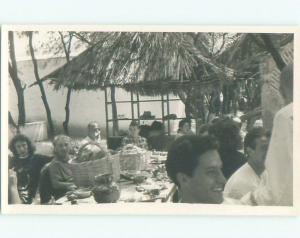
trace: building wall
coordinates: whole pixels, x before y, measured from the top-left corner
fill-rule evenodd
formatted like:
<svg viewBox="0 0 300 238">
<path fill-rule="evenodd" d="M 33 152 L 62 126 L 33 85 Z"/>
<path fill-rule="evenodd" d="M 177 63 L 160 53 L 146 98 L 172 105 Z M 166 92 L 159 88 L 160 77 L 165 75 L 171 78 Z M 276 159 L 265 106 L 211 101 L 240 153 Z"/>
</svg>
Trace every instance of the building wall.
<svg viewBox="0 0 300 238">
<path fill-rule="evenodd" d="M 72 92 L 70 107 L 70 135 L 76 137 L 81 137 L 85 136 L 87 123 L 90 121 L 98 121 L 105 137 L 105 101 L 104 92 L 100 90 L 92 91 L 82 90 Z M 29 87 L 29 85 L 35 82 L 32 60 L 22 61 L 17 62 L 18 68 L 18 74 L 21 79 L 27 86 L 24 93 L 27 122 L 38 121 L 46 121 L 46 113 L 41 98 L 39 88 L 38 86 Z M 65 117 L 65 106 L 67 90 L 63 89 L 56 91 L 53 90 L 53 86 L 46 82 L 45 81 L 44 85 L 51 111 L 55 127 L 57 133 L 62 132 L 62 123 Z M 40 77 L 43 77 L 56 69 L 65 63 L 65 58 L 54 58 L 56 59 L 39 60 L 38 63 Z M 17 121 L 18 114 L 17 105 L 17 98 L 14 86 L 11 80 L 9 78 L 9 109 L 14 119 Z M 142 103 L 141 105 L 140 112 L 149 111 L 158 118 L 161 117 L 161 102 Z M 175 113 L 179 117 L 184 117 L 184 105 L 179 101 L 170 103 L 170 113 Z M 124 117 L 131 118 L 131 105 L 129 104 L 117 104 L 118 114 L 123 114 Z M 130 94 L 122 89 L 116 89 L 116 96 L 117 100 L 130 100 Z M 126 130 L 130 121 L 120 121 L 120 129 Z M 173 131 L 176 131 L 178 121 L 172 123 Z M 152 97 L 140 97 L 140 100 L 149 99 L 155 99 Z M 111 110 L 109 110 L 109 114 L 111 115 Z M 107 96 L 110 100 L 110 95 Z"/>
</svg>

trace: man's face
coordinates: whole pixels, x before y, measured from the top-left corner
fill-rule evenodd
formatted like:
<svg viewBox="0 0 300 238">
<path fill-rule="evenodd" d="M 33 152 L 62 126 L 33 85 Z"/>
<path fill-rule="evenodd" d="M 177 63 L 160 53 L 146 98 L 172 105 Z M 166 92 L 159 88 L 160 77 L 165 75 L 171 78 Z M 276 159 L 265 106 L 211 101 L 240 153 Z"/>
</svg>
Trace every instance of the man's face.
<svg viewBox="0 0 300 238">
<path fill-rule="evenodd" d="M 139 133 L 140 131 L 138 126 L 130 126 L 129 129 L 129 135 L 135 138 L 139 136 Z"/>
<path fill-rule="evenodd" d="M 248 149 L 249 159 L 256 163 L 259 166 L 264 166 L 264 163 L 266 158 L 267 150 L 268 152 L 269 138 L 266 136 L 264 135 L 256 139 L 255 140 L 255 149 L 249 148 Z"/>
<path fill-rule="evenodd" d="M 99 125 L 96 123 L 95 123 L 91 125 L 90 124 L 88 134 L 90 138 L 95 140 L 96 139 L 100 138 L 100 133 L 101 133 Z"/>
<path fill-rule="evenodd" d="M 59 159 L 66 160 L 68 159 L 68 155 L 70 150 L 70 141 L 69 141 L 65 139 L 60 139 L 62 140 L 58 140 L 54 146 L 54 151 L 56 155 Z"/>
<path fill-rule="evenodd" d="M 184 134 L 188 134 L 190 131 L 190 124 L 186 122 L 186 124 L 185 122 L 183 126 L 182 127 L 182 131 Z"/>
<path fill-rule="evenodd" d="M 223 202 L 223 192 L 226 180 L 222 172 L 222 162 L 220 158 L 219 153 L 215 150 L 210 150 L 205 153 L 198 158 L 198 164 L 194 171 L 192 178 L 184 174 L 185 177 L 180 185 L 181 190 L 182 188 L 182 193 L 186 192 L 189 201 L 193 203 L 198 203 L 219 204 Z M 186 196 L 183 194 L 183 198 Z"/>
<path fill-rule="evenodd" d="M 29 152 L 28 149 L 28 145 L 26 141 L 16 141 L 15 146 L 14 144 L 16 152 L 19 157 L 22 158 L 27 157 Z"/>
</svg>

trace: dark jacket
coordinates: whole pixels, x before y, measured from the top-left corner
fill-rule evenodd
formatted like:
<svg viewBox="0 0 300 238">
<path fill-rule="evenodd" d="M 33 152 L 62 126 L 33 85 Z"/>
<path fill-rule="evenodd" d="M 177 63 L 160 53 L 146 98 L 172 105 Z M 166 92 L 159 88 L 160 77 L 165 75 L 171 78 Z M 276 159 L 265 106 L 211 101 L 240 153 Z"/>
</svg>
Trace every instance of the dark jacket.
<svg viewBox="0 0 300 238">
<path fill-rule="evenodd" d="M 223 173 L 226 179 L 227 179 L 238 169 L 247 162 L 246 158 L 245 158 L 244 154 L 236 150 L 222 149 L 224 150 L 219 150 L 220 155 L 223 163 Z"/>
<path fill-rule="evenodd" d="M 19 159 L 14 157 L 9 160 L 9 169 L 13 169 L 16 173 L 17 179 L 17 187 L 19 196 L 23 203 L 27 204 L 31 204 L 36 194 L 39 182 L 41 169 L 43 168 L 43 166 L 51 161 L 52 157 L 36 154 L 34 154 L 25 159 Z"/>
</svg>

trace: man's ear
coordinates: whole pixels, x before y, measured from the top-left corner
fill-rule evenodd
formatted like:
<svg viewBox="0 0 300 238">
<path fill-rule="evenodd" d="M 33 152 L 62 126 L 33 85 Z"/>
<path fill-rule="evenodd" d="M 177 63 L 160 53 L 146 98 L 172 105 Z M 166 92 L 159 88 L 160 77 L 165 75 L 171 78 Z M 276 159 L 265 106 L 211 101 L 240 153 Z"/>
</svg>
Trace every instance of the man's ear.
<svg viewBox="0 0 300 238">
<path fill-rule="evenodd" d="M 180 186 L 181 187 L 190 182 L 190 177 L 187 175 L 183 173 L 179 172 L 178 174 L 177 172 L 176 178 Z"/>
<path fill-rule="evenodd" d="M 245 150 L 246 154 L 246 155 L 251 156 L 254 152 L 254 150 L 250 147 L 248 145 L 248 148 L 247 146 Z"/>
</svg>

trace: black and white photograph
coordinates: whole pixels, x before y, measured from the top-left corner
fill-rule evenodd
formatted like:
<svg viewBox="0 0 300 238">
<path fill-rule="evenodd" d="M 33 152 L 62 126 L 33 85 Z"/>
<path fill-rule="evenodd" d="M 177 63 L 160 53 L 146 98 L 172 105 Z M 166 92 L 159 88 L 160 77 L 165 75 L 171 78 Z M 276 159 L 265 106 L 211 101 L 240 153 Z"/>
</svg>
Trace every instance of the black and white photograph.
<svg viewBox="0 0 300 238">
<path fill-rule="evenodd" d="M 294 106 L 294 85 L 299 77 L 299 28 L 291 27 L 233 27 L 103 26 L 7 26 L 2 27 L 1 62 L 2 66 L 1 95 L 2 110 L 1 119 L 1 200 L 3 213 L 100 214 L 215 214 L 293 215 L 297 213 L 299 194 L 299 162 L 293 162 L 295 144 L 293 115 L 298 106 Z"/>
</svg>

